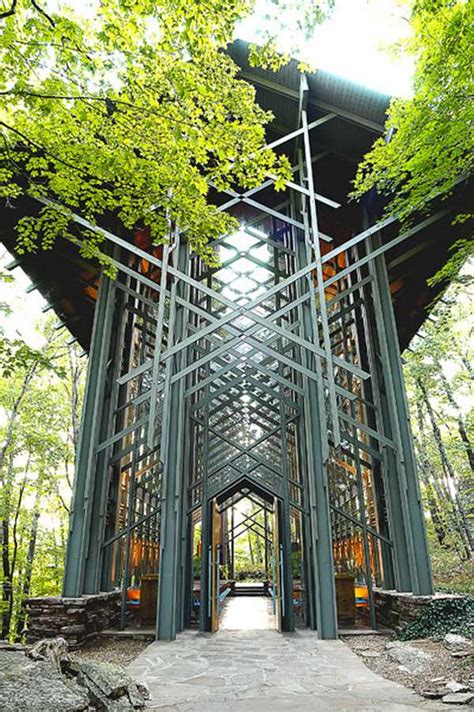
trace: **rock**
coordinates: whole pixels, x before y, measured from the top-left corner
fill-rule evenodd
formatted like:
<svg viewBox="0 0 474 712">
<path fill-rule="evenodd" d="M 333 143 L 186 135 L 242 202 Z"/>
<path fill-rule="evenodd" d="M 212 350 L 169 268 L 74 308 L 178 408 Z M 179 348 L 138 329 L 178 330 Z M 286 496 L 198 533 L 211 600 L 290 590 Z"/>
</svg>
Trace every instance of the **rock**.
<svg viewBox="0 0 474 712">
<path fill-rule="evenodd" d="M 146 684 L 138 682 L 136 684 L 139 691 L 142 695 L 145 700 L 151 699 L 150 698 L 150 693 L 148 688 Z"/>
<path fill-rule="evenodd" d="M 85 625 L 79 624 L 75 625 L 66 625 L 60 628 L 60 633 L 70 636 L 76 635 L 81 636 L 86 633 L 86 629 Z"/>
<path fill-rule="evenodd" d="M 44 639 L 37 642 L 27 651 L 27 655 L 33 660 L 49 660 L 54 663 L 57 668 L 59 668 L 61 658 L 66 655 L 68 649 L 68 645 L 65 639 L 61 637 L 59 637 L 52 639 Z"/>
<path fill-rule="evenodd" d="M 432 659 L 431 655 L 408 644 L 403 642 L 394 642 L 386 645 L 389 657 L 400 663 L 402 669 L 411 675 L 417 675 L 422 673 Z"/>
<path fill-rule="evenodd" d="M 91 661 L 83 661 L 71 660 L 64 652 L 67 646 L 64 640 L 53 640 L 41 641 L 26 654 L 20 650 L 10 650 L 4 654 L 0 654 L 0 710 L 11 712 L 79 712 L 85 710 L 101 710 L 107 712 L 131 712 L 144 708 L 149 694 L 146 686 L 135 683 L 119 666 Z"/>
<path fill-rule="evenodd" d="M 367 650 L 369 651 L 361 651 L 360 655 L 365 658 L 376 658 L 381 657 L 381 653 L 375 651 L 371 651 Z"/>
<path fill-rule="evenodd" d="M 131 703 L 134 709 L 140 709 L 145 707 L 146 702 L 146 698 L 141 691 L 136 683 L 131 683 L 127 689 L 128 696 Z"/>
<path fill-rule="evenodd" d="M 459 658 L 468 657 L 474 654 L 474 650 L 466 649 L 468 650 L 463 650 L 455 651 L 451 652 L 451 657 L 455 658 Z"/>
<path fill-rule="evenodd" d="M 78 712 L 88 709 L 89 699 L 86 691 L 73 680 L 69 680 L 61 675 L 55 662 L 45 659 L 33 660 L 20 651 L 13 651 L 0 656 L 0 709 L 11 712 Z"/>
<path fill-rule="evenodd" d="M 442 702 L 448 704 L 457 704 L 462 705 L 469 704 L 474 698 L 474 692 L 462 692 L 458 693 L 451 693 L 442 697 Z"/>
<path fill-rule="evenodd" d="M 105 695 L 99 687 L 91 680 L 87 677 L 85 680 L 81 679 L 81 672 L 78 677 L 78 682 L 86 685 L 90 700 L 95 709 L 103 710 L 105 712 L 131 712 L 135 709 L 132 703 L 131 703 L 127 694 L 125 694 L 117 698 L 112 698 Z"/>
<path fill-rule="evenodd" d="M 127 696 L 125 696 L 115 700 L 108 699 L 107 703 L 106 710 L 108 712 L 131 712 L 135 709 L 129 700 Z"/>
<path fill-rule="evenodd" d="M 436 689 L 427 689 L 425 690 L 421 690 L 420 693 L 423 697 L 430 699 L 437 699 L 442 698 L 445 693 L 445 691 L 444 690 Z"/>
<path fill-rule="evenodd" d="M 468 650 L 472 648 L 472 644 L 470 640 L 463 636 L 458 634 L 449 633 L 445 635 L 443 640 L 444 646 L 453 651 L 463 651 Z"/>
<path fill-rule="evenodd" d="M 423 697 L 425 697 L 429 700 L 439 700 L 444 695 L 444 691 L 442 690 L 421 690 L 419 694 Z"/>
<path fill-rule="evenodd" d="M 99 663 L 94 661 L 80 662 L 78 677 L 78 682 L 88 688 L 90 682 L 95 690 L 96 687 L 103 696 L 117 699 L 127 693 L 127 689 L 129 685 L 133 684 L 133 680 L 118 666 L 108 663 Z"/>
<path fill-rule="evenodd" d="M 26 646 L 20 643 L 10 643 L 4 640 L 0 640 L 0 651 L 8 651 L 6 652 L 15 651 L 26 651 Z"/>
<path fill-rule="evenodd" d="M 107 710 L 108 708 L 107 706 L 109 701 L 110 701 L 92 681 L 87 678 L 83 679 L 80 671 L 77 678 L 78 683 L 83 686 L 87 691 L 88 697 L 90 702 L 94 709 Z"/>
<path fill-rule="evenodd" d="M 451 680 L 447 683 L 446 683 L 445 687 L 448 691 L 452 693 L 467 692 L 468 690 L 467 686 L 454 680 Z"/>
</svg>

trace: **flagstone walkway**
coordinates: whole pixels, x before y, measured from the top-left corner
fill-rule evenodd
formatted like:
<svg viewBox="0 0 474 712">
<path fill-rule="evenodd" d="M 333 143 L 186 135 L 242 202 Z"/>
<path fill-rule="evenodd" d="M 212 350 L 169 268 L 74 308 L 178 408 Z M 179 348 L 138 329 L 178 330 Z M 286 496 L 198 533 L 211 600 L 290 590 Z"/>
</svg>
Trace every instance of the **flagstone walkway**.
<svg viewBox="0 0 474 712">
<path fill-rule="evenodd" d="M 341 641 L 319 641 L 313 631 L 303 631 L 287 634 L 279 634 L 274 630 L 238 631 L 224 630 L 212 635 L 190 631 L 180 634 L 174 642 L 155 642 L 145 649 L 128 668 L 135 679 L 148 685 L 151 695 L 149 710 L 164 712 L 316 712 L 388 712 L 439 711 L 446 712 L 459 708 L 421 698 L 411 691 L 370 671 L 358 657 Z"/>
</svg>

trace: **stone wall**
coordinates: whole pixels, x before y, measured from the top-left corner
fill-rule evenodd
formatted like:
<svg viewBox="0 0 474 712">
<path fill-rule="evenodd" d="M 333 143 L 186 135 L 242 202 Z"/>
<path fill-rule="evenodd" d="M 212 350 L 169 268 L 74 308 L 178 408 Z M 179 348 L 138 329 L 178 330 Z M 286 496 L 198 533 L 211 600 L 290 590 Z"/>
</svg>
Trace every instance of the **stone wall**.
<svg viewBox="0 0 474 712">
<path fill-rule="evenodd" d="M 70 648 L 76 648 L 96 636 L 101 630 L 118 625 L 120 617 L 120 592 L 111 592 L 74 598 L 62 597 L 52 597 L 32 598 L 27 601 L 28 622 L 27 637 L 28 643 L 33 643 L 41 639 L 60 636 L 66 639 Z"/>
<path fill-rule="evenodd" d="M 424 606 L 435 600 L 459 598 L 464 597 L 453 594 L 415 595 L 411 593 L 375 589 L 374 594 L 374 599 L 376 611 L 377 624 L 396 630 L 402 628 L 416 620 L 420 614 Z"/>
</svg>

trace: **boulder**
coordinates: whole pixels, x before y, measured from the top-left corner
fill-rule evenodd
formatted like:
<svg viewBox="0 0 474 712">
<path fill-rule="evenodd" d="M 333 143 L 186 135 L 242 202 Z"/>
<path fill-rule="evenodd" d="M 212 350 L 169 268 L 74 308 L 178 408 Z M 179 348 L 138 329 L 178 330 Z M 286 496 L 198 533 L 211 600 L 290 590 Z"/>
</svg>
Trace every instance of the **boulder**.
<svg viewBox="0 0 474 712">
<path fill-rule="evenodd" d="M 145 707 L 146 701 L 149 697 L 148 689 L 141 685 L 135 683 L 131 683 L 127 689 L 128 696 L 130 701 L 134 708 L 140 708 Z"/>
<path fill-rule="evenodd" d="M 460 692 L 458 693 L 451 693 L 442 697 L 442 702 L 448 704 L 454 704 L 465 705 L 470 704 L 471 701 L 474 700 L 474 692 Z"/>
<path fill-rule="evenodd" d="M 445 687 L 447 691 L 452 693 L 467 692 L 469 688 L 465 685 L 454 680 L 450 680 L 450 681 L 446 683 Z"/>
<path fill-rule="evenodd" d="M 367 650 L 365 651 L 361 651 L 360 656 L 366 658 L 377 658 L 381 657 L 381 653 L 374 651 Z"/>
<path fill-rule="evenodd" d="M 145 707 L 147 690 L 141 686 L 137 685 L 120 667 L 112 664 L 92 661 L 83 661 L 70 664 L 70 669 L 73 674 L 77 674 L 77 682 L 87 689 L 91 702 L 97 709 L 109 712 L 128 712 Z"/>
<path fill-rule="evenodd" d="M 388 643 L 386 647 L 389 657 L 398 662 L 405 671 L 411 675 L 419 675 L 424 671 L 432 659 L 431 655 L 407 643 L 398 642 Z"/>
<path fill-rule="evenodd" d="M 91 682 L 104 696 L 116 699 L 126 694 L 128 686 L 132 684 L 134 680 L 124 673 L 123 669 L 118 666 L 108 663 L 101 663 L 94 661 L 84 661 L 79 664 L 78 682 L 87 687 Z"/>
<path fill-rule="evenodd" d="M 452 633 L 445 634 L 443 641 L 445 647 L 452 651 L 459 652 L 465 652 L 470 650 L 474 647 L 469 639 L 461 635 Z"/>
<path fill-rule="evenodd" d="M 68 645 L 65 639 L 61 637 L 50 639 L 43 639 L 32 645 L 26 654 L 33 660 L 49 660 L 54 663 L 56 667 L 59 667 L 61 658 L 67 654 Z"/>
<path fill-rule="evenodd" d="M 420 694 L 424 697 L 430 699 L 437 699 L 442 698 L 445 694 L 446 691 L 442 689 L 436 688 L 428 688 L 426 689 L 421 689 Z"/>
<path fill-rule="evenodd" d="M 67 644 L 64 639 L 41 640 L 28 651 L 9 648 L 0 652 L 0 710 L 11 712 L 78 712 L 84 710 L 103 710 L 107 712 L 128 712 L 145 707 L 145 701 L 149 696 L 147 688 L 134 682 L 119 666 L 93 661 L 81 661 L 73 660 L 66 654 Z"/>
<path fill-rule="evenodd" d="M 20 651 L 13 651 L 6 653 L 0 654 L 0 708 L 9 712 L 67 712 L 80 712 L 89 708 L 89 698 L 85 689 L 80 687 L 75 681 L 65 678 L 59 671 L 56 664 L 49 660 L 33 660 Z"/>
</svg>

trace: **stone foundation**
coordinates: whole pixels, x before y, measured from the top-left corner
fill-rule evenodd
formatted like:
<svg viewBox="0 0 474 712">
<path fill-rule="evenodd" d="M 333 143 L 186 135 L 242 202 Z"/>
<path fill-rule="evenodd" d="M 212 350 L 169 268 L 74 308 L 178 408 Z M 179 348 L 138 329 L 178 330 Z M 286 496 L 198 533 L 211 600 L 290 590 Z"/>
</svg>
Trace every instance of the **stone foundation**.
<svg viewBox="0 0 474 712">
<path fill-rule="evenodd" d="M 117 626 L 120 618 L 120 591 L 93 595 L 86 595 L 77 598 L 59 597 L 53 597 L 31 598 L 26 602 L 28 617 L 27 642 L 32 643 L 44 638 L 61 637 L 66 639 L 70 648 L 74 649 L 97 636 L 100 631 L 107 628 Z"/>
<path fill-rule="evenodd" d="M 374 589 L 374 598 L 377 623 L 385 627 L 395 630 L 402 628 L 416 620 L 420 614 L 424 606 L 435 600 L 446 599 L 461 599 L 463 596 L 452 594 L 415 595 L 411 593 Z"/>
</svg>

